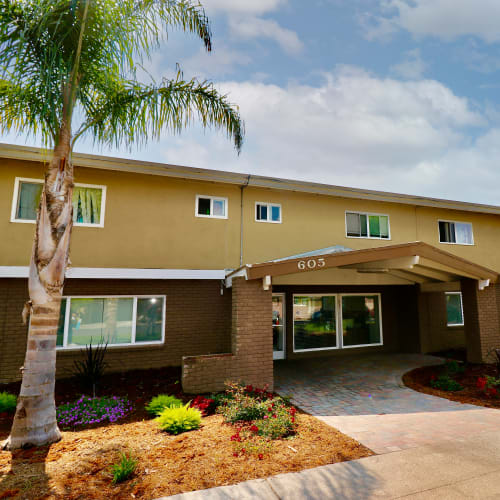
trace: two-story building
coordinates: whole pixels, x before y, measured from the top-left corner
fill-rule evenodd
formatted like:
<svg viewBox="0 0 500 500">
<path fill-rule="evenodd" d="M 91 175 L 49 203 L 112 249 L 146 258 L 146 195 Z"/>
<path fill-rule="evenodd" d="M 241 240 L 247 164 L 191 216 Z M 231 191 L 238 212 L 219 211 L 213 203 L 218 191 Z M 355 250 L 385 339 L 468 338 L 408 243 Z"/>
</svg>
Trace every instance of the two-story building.
<svg viewBox="0 0 500 500">
<path fill-rule="evenodd" d="M 237 379 L 256 385 L 273 384 L 273 360 L 327 355 L 341 363 L 339 356 L 367 352 L 433 352 L 465 346 L 470 361 L 485 361 L 491 348 L 500 347 L 500 293 L 497 283 L 500 266 L 500 207 L 209 170 L 75 153 L 74 227 L 71 248 L 71 267 L 67 273 L 57 341 L 57 373 L 64 376 L 86 343 L 108 342 L 107 360 L 112 370 L 182 366 L 184 390 L 192 393 L 220 389 L 226 379 Z M 25 351 L 27 329 L 20 315 L 27 297 L 28 266 L 46 157 L 39 149 L 2 144 L 0 152 L 0 383 L 19 379 Z"/>
</svg>

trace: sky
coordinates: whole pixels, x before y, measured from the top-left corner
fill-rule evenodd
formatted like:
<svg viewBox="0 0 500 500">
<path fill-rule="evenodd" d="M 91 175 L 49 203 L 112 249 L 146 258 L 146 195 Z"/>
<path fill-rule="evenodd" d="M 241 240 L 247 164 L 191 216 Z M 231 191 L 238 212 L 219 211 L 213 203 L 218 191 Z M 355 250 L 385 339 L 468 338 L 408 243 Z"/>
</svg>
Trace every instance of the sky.
<svg viewBox="0 0 500 500">
<path fill-rule="evenodd" d="M 171 77 L 178 63 L 186 76 L 212 80 L 231 102 L 238 105 L 246 127 L 245 143 L 239 157 L 223 132 L 192 127 L 177 136 L 164 132 L 159 141 L 132 150 L 100 148 L 88 141 L 77 144 L 76 151 L 205 168 L 209 168 L 348 186 L 500 205 L 500 1 L 494 0 L 204 0 L 203 4 L 212 23 L 213 53 L 205 53 L 199 39 L 183 33 L 170 33 L 165 45 L 145 67 L 153 78 Z M 4 134 L 0 141 L 38 146 L 36 139 Z"/>
</svg>

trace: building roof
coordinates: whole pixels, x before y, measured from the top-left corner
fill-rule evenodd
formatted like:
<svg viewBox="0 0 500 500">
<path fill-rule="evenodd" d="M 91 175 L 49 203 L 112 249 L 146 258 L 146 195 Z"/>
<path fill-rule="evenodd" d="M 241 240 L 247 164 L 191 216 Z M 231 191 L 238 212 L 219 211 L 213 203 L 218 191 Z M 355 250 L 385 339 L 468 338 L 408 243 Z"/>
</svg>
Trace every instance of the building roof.
<svg viewBox="0 0 500 500">
<path fill-rule="evenodd" d="M 225 183 L 242 186 L 246 185 L 266 188 L 310 193 L 328 196 L 362 199 L 419 206 L 424 206 L 448 209 L 483 213 L 500 214 L 500 206 L 474 203 L 379 191 L 294 180 L 214 170 L 128 159 L 79 153 L 73 153 L 72 159 L 75 166 L 100 169 L 113 170 L 146 174 Z M 43 162 L 48 160 L 50 152 L 39 148 L 0 143 L 0 158 L 5 158 Z"/>
</svg>

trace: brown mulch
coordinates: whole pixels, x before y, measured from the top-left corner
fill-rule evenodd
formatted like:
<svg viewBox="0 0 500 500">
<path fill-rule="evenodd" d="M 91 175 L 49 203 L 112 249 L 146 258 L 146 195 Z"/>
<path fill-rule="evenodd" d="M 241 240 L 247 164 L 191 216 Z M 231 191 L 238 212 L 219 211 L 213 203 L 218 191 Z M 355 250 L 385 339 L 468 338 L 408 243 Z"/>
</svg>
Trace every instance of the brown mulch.
<svg viewBox="0 0 500 500">
<path fill-rule="evenodd" d="M 128 417 L 116 423 L 79 431 L 65 432 L 61 441 L 50 446 L 10 452 L 0 451 L 0 498 L 35 499 L 96 499 L 107 498 L 120 499 L 141 498 L 150 499 L 195 490 L 227 485 L 286 472 L 293 472 L 322 465 L 351 460 L 373 455 L 371 451 L 353 439 L 307 414 L 299 413 L 297 435 L 272 442 L 272 446 L 260 461 L 256 454 L 233 455 L 233 443 L 229 438 L 235 431 L 234 427 L 225 424 L 219 415 L 205 417 L 199 430 L 173 436 L 159 430 L 155 422 L 148 418 L 142 406 L 152 397 L 161 393 L 175 394 L 186 401 L 193 397 L 182 394 L 179 382 L 181 373 L 173 369 L 132 372 L 107 375 L 99 389 L 99 395 L 127 396 L 137 409 Z M 118 461 L 120 452 L 131 453 L 138 461 L 137 470 L 131 479 L 119 485 L 111 484 L 110 466 Z M 62 380 L 56 384 L 57 403 L 75 400 L 81 393 L 73 380 Z M 7 437 L 12 420 L 11 416 L 0 415 L 0 442 Z M 19 386 L 0 386 L 0 391 L 16 392 Z"/>
<path fill-rule="evenodd" d="M 476 387 L 478 377 L 483 377 L 487 375 L 497 377 L 498 373 L 495 365 L 489 364 L 466 364 L 464 372 L 452 377 L 465 388 L 461 390 L 452 392 L 439 390 L 431 387 L 430 382 L 432 376 L 439 376 L 442 372 L 443 365 L 420 367 L 406 373 L 403 377 L 403 383 L 410 388 L 420 392 L 437 396 L 458 402 L 493 408 L 500 408 L 500 398 L 493 398 L 489 397 Z"/>
</svg>

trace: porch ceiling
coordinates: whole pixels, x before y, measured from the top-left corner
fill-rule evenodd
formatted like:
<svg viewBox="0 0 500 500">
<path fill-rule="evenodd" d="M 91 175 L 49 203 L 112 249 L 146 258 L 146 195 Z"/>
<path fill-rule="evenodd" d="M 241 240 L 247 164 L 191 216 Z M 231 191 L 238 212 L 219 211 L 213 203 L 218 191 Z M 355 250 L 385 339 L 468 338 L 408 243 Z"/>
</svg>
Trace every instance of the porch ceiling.
<svg viewBox="0 0 500 500">
<path fill-rule="evenodd" d="M 268 281 L 274 276 L 279 276 L 317 271 L 333 268 L 354 270 L 359 273 L 380 274 L 387 274 L 414 284 L 422 284 L 457 281 L 463 278 L 469 278 L 477 280 L 485 286 L 491 282 L 496 282 L 499 276 L 496 272 L 422 242 L 407 243 L 360 250 L 349 250 L 332 253 L 316 254 L 308 256 L 293 257 L 286 259 L 245 266 L 230 274 L 229 278 L 239 275 L 246 275 L 247 279 L 256 279 L 263 278 Z"/>
</svg>

